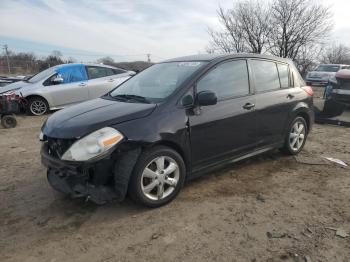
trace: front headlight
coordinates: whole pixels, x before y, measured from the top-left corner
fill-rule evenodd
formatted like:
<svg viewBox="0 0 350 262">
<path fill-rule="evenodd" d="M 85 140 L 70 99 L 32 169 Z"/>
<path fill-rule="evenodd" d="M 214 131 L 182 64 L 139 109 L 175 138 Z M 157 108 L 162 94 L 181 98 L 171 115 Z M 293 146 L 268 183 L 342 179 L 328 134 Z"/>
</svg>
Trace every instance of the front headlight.
<svg viewBox="0 0 350 262">
<path fill-rule="evenodd" d="M 63 155 L 61 159 L 69 161 L 86 161 L 98 156 L 100 156 L 109 152 L 109 150 L 119 143 L 124 137 L 120 132 L 113 128 L 109 127 L 105 127 L 90 134 L 82 138 L 74 143 Z"/>
</svg>

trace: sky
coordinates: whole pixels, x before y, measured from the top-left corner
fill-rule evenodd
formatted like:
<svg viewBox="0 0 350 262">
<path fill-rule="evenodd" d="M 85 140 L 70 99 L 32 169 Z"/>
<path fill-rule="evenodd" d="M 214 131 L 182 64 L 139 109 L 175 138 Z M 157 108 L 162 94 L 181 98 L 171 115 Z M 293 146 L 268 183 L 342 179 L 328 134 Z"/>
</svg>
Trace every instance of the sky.
<svg viewBox="0 0 350 262">
<path fill-rule="evenodd" d="M 146 55 L 151 54 L 152 61 L 158 61 L 174 57 L 193 54 L 204 53 L 209 40 L 207 27 L 216 28 L 220 26 L 215 12 L 220 4 L 224 8 L 232 7 L 233 0 L 84 0 L 0 0 L 0 45 L 7 44 L 10 50 L 17 51 L 33 52 L 39 56 L 48 55 L 53 50 L 60 50 L 66 58 L 73 57 L 80 61 L 94 61 L 103 56 L 110 56 L 117 61 L 146 60 Z M 350 5 L 350 0 L 315 0 L 331 7 L 334 14 L 334 23 L 333 40 L 350 45 L 350 24 L 348 20 Z"/>
</svg>

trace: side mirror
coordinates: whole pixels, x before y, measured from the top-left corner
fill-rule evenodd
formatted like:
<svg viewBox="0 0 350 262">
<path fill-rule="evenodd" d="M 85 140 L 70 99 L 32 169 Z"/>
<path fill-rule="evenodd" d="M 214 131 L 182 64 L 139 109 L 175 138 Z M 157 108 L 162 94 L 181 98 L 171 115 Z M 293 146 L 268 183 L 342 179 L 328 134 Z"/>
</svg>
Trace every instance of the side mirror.
<svg viewBox="0 0 350 262">
<path fill-rule="evenodd" d="M 58 75 L 54 77 L 51 81 L 52 83 L 56 85 L 59 84 L 63 83 L 64 82 L 64 78 L 63 80 L 62 76 Z"/>
<path fill-rule="evenodd" d="M 213 105 L 217 104 L 217 97 L 215 93 L 211 91 L 202 91 L 197 94 L 197 104 L 201 106 L 206 106 Z"/>
</svg>

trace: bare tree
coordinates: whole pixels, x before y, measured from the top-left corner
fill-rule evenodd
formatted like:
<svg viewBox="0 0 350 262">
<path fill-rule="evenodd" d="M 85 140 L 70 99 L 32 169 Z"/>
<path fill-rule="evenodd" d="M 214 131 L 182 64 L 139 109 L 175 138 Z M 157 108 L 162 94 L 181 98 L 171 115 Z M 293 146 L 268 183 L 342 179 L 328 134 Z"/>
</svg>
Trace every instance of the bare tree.
<svg viewBox="0 0 350 262">
<path fill-rule="evenodd" d="M 209 28 L 210 43 L 208 51 L 235 52 L 268 53 L 278 56 L 290 58 L 294 60 L 305 61 L 312 57 L 310 48 L 315 48 L 319 49 L 326 40 L 332 28 L 332 15 L 328 7 L 315 3 L 310 0 L 273 0 L 265 5 L 255 0 L 239 0 L 235 3 L 233 8 L 225 11 L 220 7 L 218 11 L 218 18 L 222 28 L 220 32 Z"/>
<path fill-rule="evenodd" d="M 269 15 L 268 7 L 266 7 L 262 4 L 256 1 L 250 0 L 246 0 L 242 1 L 236 2 L 233 8 L 226 11 L 220 6 L 218 12 L 218 18 L 222 27 L 222 31 L 216 31 L 212 29 L 208 30 L 211 40 L 209 47 L 209 51 L 216 50 L 227 53 L 234 52 L 238 53 L 242 52 L 259 53 L 263 53 L 268 42 L 268 38 L 270 30 Z"/>
<path fill-rule="evenodd" d="M 294 60 L 295 63 L 299 71 L 303 77 L 305 77 L 307 73 L 317 66 L 319 64 L 321 55 L 323 51 L 323 46 L 321 45 L 316 45 L 312 46 L 308 45 L 310 46 L 304 46 L 299 50 L 298 54 Z"/>
<path fill-rule="evenodd" d="M 319 4 L 314 3 L 309 0 L 273 0 L 271 11 L 271 17 L 273 24 L 273 29 L 270 38 L 270 50 L 272 54 L 282 57 L 287 57 L 295 60 L 304 47 L 311 46 L 324 43 L 328 36 L 332 28 L 332 15 L 328 7 L 323 6 Z"/>
<path fill-rule="evenodd" d="M 52 57 L 54 57 L 58 59 L 61 59 L 63 55 L 61 51 L 57 50 L 53 50 L 50 55 Z"/>
<path fill-rule="evenodd" d="M 115 63 L 113 58 L 108 56 L 104 57 L 103 57 L 97 60 L 97 63 L 101 63 L 107 65 L 113 65 Z"/>
<path fill-rule="evenodd" d="M 350 64 L 350 48 L 342 44 L 332 44 L 329 48 L 325 49 L 325 50 L 322 57 L 322 63 L 339 64 Z"/>
</svg>

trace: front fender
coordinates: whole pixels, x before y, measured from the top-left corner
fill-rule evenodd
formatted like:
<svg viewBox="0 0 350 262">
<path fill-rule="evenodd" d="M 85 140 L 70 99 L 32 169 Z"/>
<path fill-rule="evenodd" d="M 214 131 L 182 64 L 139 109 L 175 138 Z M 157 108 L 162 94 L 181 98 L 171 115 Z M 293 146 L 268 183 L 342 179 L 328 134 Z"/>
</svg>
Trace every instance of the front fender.
<svg viewBox="0 0 350 262">
<path fill-rule="evenodd" d="M 21 91 L 20 89 L 22 96 L 26 98 L 33 96 L 38 96 L 44 98 L 48 103 L 50 108 L 52 108 L 54 104 L 53 101 L 52 97 L 49 93 L 39 89 L 37 90 L 25 90 Z"/>
</svg>

